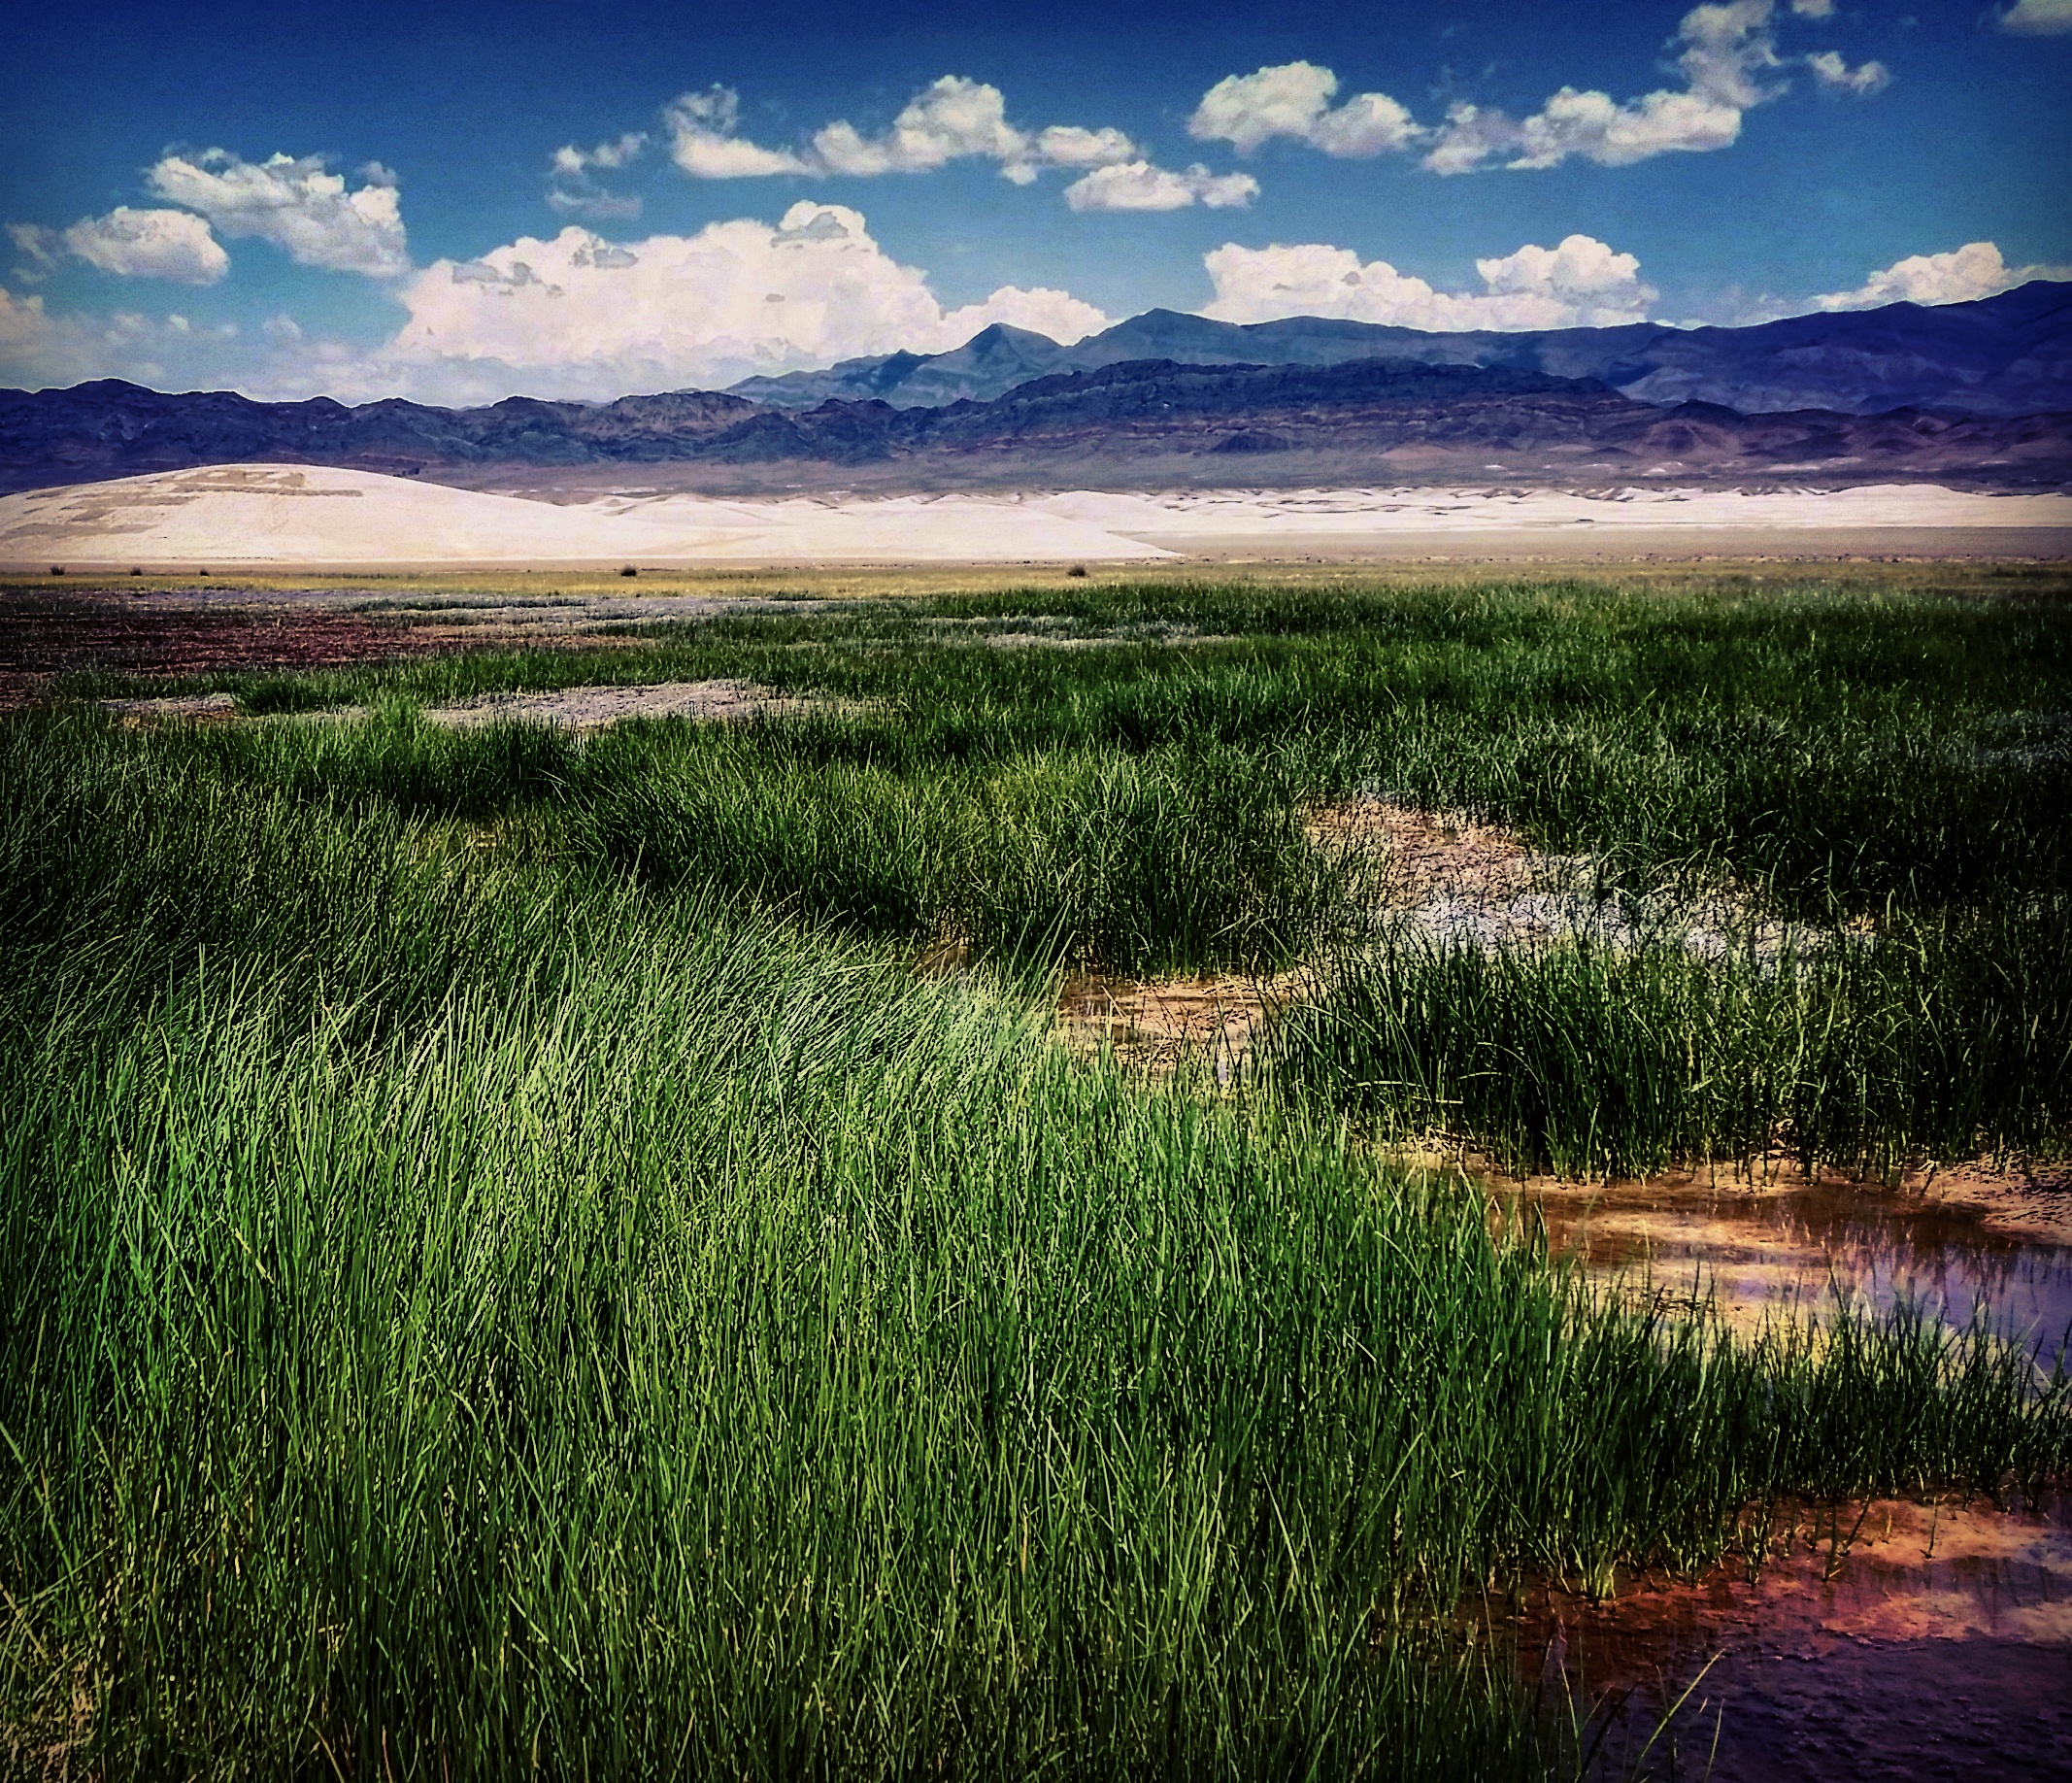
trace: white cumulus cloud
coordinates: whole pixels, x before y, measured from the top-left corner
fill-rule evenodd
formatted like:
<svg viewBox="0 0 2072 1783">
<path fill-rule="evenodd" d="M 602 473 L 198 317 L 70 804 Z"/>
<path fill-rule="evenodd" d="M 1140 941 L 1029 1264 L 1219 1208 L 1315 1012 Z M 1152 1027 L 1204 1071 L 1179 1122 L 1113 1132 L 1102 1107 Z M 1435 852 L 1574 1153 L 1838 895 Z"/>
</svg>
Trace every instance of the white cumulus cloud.
<svg viewBox="0 0 2072 1783">
<path fill-rule="evenodd" d="M 1188 126 L 1198 138 L 1230 141 L 1244 153 L 1278 136 L 1304 141 L 1331 155 L 1353 156 L 1421 147 L 1423 166 L 1446 176 L 1498 167 L 1521 171 L 1553 168 L 1575 156 L 1607 166 L 1628 165 L 1670 152 L 1703 152 L 1726 148 L 1738 140 L 1744 113 L 1786 92 L 1785 70 L 1802 60 L 1824 87 L 1868 95 L 1889 84 L 1889 71 L 1874 60 L 1853 68 L 1832 50 L 1793 58 L 1781 54 L 1776 41 L 1777 0 L 1720 0 L 1687 11 L 1669 46 L 1682 86 L 1662 87 L 1622 102 L 1603 91 L 1564 84 L 1523 118 L 1464 100 L 1454 102 L 1437 126 L 1421 126 L 1400 103 L 1384 94 L 1364 93 L 1333 108 L 1338 81 L 1330 69 L 1300 61 L 1225 79 L 1206 92 Z M 1834 11 L 1830 0 L 1793 0 L 1790 10 L 1801 18 L 1826 18 Z M 2072 4 L 2072 0 L 2033 0 L 2037 5 Z"/>
<path fill-rule="evenodd" d="M 1024 288 L 1004 286 L 981 303 L 962 307 L 945 315 L 932 335 L 938 351 L 965 343 L 988 324 L 1001 323 L 1044 334 L 1065 346 L 1111 326 L 1113 320 L 1096 307 L 1060 290 L 1044 287 Z"/>
<path fill-rule="evenodd" d="M 116 276 L 159 279 L 198 286 L 217 283 L 229 269 L 229 259 L 204 219 L 183 211 L 117 207 L 103 217 L 81 219 L 63 230 L 30 224 L 11 223 L 7 230 L 14 243 L 33 263 L 24 276 L 40 278 L 69 254 Z"/>
<path fill-rule="evenodd" d="M 1930 305 L 1968 301 L 1990 296 L 2034 280 L 2072 280 L 2072 267 L 2043 265 L 2008 266 L 1996 243 L 1974 242 L 1948 252 L 1909 256 L 1872 274 L 1862 286 L 1853 290 L 1822 294 L 1812 299 L 1813 308 L 1827 311 L 1857 310 L 1903 302 Z"/>
<path fill-rule="evenodd" d="M 149 185 L 161 197 L 206 218 L 226 239 L 258 238 L 274 243 L 300 264 L 388 279 L 409 272 L 410 264 L 394 177 L 376 164 L 362 170 L 360 187 L 351 190 L 345 178 L 328 172 L 321 156 L 291 157 L 279 153 L 260 163 L 248 162 L 225 150 L 213 149 L 192 157 L 169 153 L 149 171 Z"/>
<path fill-rule="evenodd" d="M 580 150 L 573 145 L 565 145 L 554 152 L 553 170 L 560 175 L 577 176 L 595 169 L 617 170 L 627 165 L 641 153 L 649 140 L 645 132 L 627 132 L 615 141 L 600 144 L 588 151 Z"/>
<path fill-rule="evenodd" d="M 1253 322 L 1297 316 L 1321 316 L 1435 330 L 1515 330 L 1626 323 L 1644 320 L 1657 293 L 1640 280 L 1638 260 L 1587 236 L 1574 233 L 1552 249 L 1529 244 L 1507 255 L 1478 260 L 1483 292 L 1448 293 L 1381 260 L 1364 262 L 1352 251 L 1323 244 L 1277 245 L 1258 251 L 1229 243 L 1204 256 L 1216 295 L 1201 313 L 1221 321 Z"/>
<path fill-rule="evenodd" d="M 892 260 L 870 236 L 863 216 L 844 206 L 800 201 L 775 226 L 749 219 L 713 223 L 692 236 L 657 235 L 617 247 L 574 226 L 548 240 L 522 238 L 468 263 L 435 262 L 400 290 L 410 318 L 372 371 L 413 390 L 471 401 L 514 391 L 600 398 L 636 390 L 724 385 L 754 373 L 776 372 L 892 350 L 939 351 L 955 346 L 994 320 L 1072 339 L 1107 325 L 1106 316 L 1061 291 L 1001 287 L 984 302 L 945 313 L 922 272 Z"/>
<path fill-rule="evenodd" d="M 962 159 L 990 159 L 1015 184 L 1028 185 L 1048 168 L 1084 172 L 1141 159 L 1141 151 L 1121 130 L 1054 124 L 1031 131 L 1009 121 L 1004 96 L 997 87 L 960 76 L 945 75 L 919 91 L 880 134 L 867 134 L 846 119 L 834 121 L 817 130 L 804 150 L 764 147 L 740 134 L 740 96 L 724 85 L 680 97 L 664 112 L 674 162 L 693 178 L 716 180 L 795 174 L 852 177 L 928 173 Z"/>
<path fill-rule="evenodd" d="M 1890 73 L 1881 61 L 1869 60 L 1852 69 L 1838 51 L 1816 52 L 1806 58 L 1807 65 L 1823 87 L 1833 90 L 1868 95 L 1882 90 L 1890 84 Z"/>
<path fill-rule="evenodd" d="M 1464 173 L 1494 164 L 1517 170 L 1546 170 L 1575 155 L 1608 166 L 1627 165 L 1672 151 L 1699 152 L 1721 149 L 1738 140 L 1743 113 L 1785 90 L 1770 75 L 1782 65 L 1772 31 L 1775 0 L 1731 0 L 1726 4 L 1702 4 L 1686 14 L 1671 44 L 1686 84 L 1684 90 L 1659 89 L 1621 103 L 1603 92 L 1564 85 L 1522 120 L 1463 102 L 1454 106 L 1423 164 L 1441 174 Z"/>
<path fill-rule="evenodd" d="M 717 84 L 704 93 L 685 93 L 664 110 L 671 140 L 671 157 L 685 174 L 702 179 L 759 177 L 815 171 L 811 163 L 787 151 L 765 149 L 739 136 L 739 97 L 733 90 Z"/>
<path fill-rule="evenodd" d="M 228 270 L 230 260 L 204 219 L 183 211 L 118 207 L 101 218 L 83 219 L 62 232 L 63 247 L 71 253 L 104 271 L 121 276 L 164 279 L 193 285 L 209 285 L 219 281 Z"/>
<path fill-rule="evenodd" d="M 2051 35 L 2072 33 L 2072 0 L 2018 0 L 2017 4 L 1999 16 L 2000 28 L 2011 33 L 2030 35 Z"/>
<path fill-rule="evenodd" d="M 1188 122 L 1189 134 L 1202 141 L 1226 141 L 1248 155 L 1277 136 L 1303 141 L 1328 154 L 1343 158 L 1363 158 L 1408 147 L 1423 134 L 1404 106 L 1385 93 L 1362 93 L 1334 108 L 1330 103 L 1340 84 L 1333 70 L 1305 61 L 1260 68 L 1251 75 L 1226 77 L 1206 92 Z"/>
<path fill-rule="evenodd" d="M 1066 169 L 1096 168 L 1136 159 L 1139 151 L 1126 134 L 1110 126 L 1091 130 L 1077 126 L 1049 126 L 1037 132 L 1031 140 L 1034 152 L 1027 158 L 1032 167 L 1038 165 Z M 1019 169 L 1011 165 L 1008 177 L 1017 178 Z"/>
<path fill-rule="evenodd" d="M 622 169 L 640 156 L 651 141 L 645 132 L 627 132 L 616 140 L 601 143 L 586 151 L 568 143 L 553 151 L 547 199 L 549 206 L 562 215 L 585 217 L 597 220 L 638 218 L 642 207 L 639 197 L 612 193 L 598 183 L 597 172 Z"/>
<path fill-rule="evenodd" d="M 933 83 L 906 106 L 881 137 L 867 138 L 847 120 L 833 122 L 815 134 L 814 145 L 821 165 L 831 173 L 862 176 L 933 171 L 959 157 L 990 157 L 1010 169 L 1026 166 L 1030 151 L 1026 136 L 1006 121 L 1004 97 L 996 86 L 956 76 L 946 76 Z"/>
<path fill-rule="evenodd" d="M 1246 174 L 1217 176 L 1198 164 L 1179 173 L 1140 160 L 1096 168 L 1065 188 L 1066 204 L 1079 212 L 1126 212 L 1170 211 L 1200 205 L 1213 209 L 1247 208 L 1259 191 L 1258 182 Z"/>
</svg>

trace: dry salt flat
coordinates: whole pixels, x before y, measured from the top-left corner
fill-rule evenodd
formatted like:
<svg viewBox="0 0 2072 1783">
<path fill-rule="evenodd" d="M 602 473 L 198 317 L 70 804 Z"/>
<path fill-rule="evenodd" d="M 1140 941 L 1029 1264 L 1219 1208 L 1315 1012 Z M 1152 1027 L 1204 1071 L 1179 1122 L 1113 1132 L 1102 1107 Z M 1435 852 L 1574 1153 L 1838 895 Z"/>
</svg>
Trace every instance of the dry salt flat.
<svg viewBox="0 0 2072 1783">
<path fill-rule="evenodd" d="M 1278 529 L 1301 533 L 1479 530 L 1494 525 L 1525 528 L 1714 526 L 1743 525 L 1821 530 L 1835 527 L 2072 526 L 2072 495 L 2002 494 L 1958 490 L 1932 485 L 1871 485 L 1849 488 L 1751 491 L 1645 488 L 1587 493 L 1552 490 L 1472 490 L 1403 488 L 1130 492 L 1077 491 L 1024 498 L 1041 511 L 1132 535 L 1254 533 Z"/>
<path fill-rule="evenodd" d="M 2060 556 L 2072 554 L 2072 496 L 1958 490 L 1933 485 L 1870 485 L 1841 489 L 1718 490 L 1655 486 L 1594 491 L 1377 488 L 1289 490 L 1075 491 L 1022 498 L 1040 510 L 1190 555 L 1362 555 L 1478 553 L 1554 555 L 1774 554 L 1794 555 L 1901 554 Z"/>
<path fill-rule="evenodd" d="M 0 566 L 17 569 L 212 566 L 249 568 L 762 564 L 1110 562 L 1234 554 L 1385 555 L 1438 547 L 1535 554 L 1871 549 L 2072 555 L 2072 495 L 1964 492 L 1934 486 L 1873 486 L 1838 490 L 1714 491 L 1653 487 L 1592 493 L 1389 488 L 828 496 L 720 500 L 692 495 L 614 495 L 565 504 L 327 467 L 246 464 L 181 471 L 0 496 Z"/>
</svg>

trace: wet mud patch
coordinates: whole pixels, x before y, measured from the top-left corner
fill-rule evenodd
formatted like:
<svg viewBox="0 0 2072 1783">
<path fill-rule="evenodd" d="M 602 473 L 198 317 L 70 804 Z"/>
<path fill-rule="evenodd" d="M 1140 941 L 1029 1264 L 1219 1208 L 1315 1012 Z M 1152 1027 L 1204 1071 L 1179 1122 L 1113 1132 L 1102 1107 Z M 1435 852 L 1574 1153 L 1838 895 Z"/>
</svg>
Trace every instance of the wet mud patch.
<svg viewBox="0 0 2072 1783">
<path fill-rule="evenodd" d="M 1739 1329 L 1754 1329 L 1767 1318 L 1833 1312 L 1837 1300 L 1881 1315 L 1905 1301 L 1951 1326 L 1965 1327 L 1983 1313 L 1993 1328 L 2050 1359 L 2072 1332 L 2072 1170 L 2063 1166 L 1911 1172 L 1890 1186 L 1777 1162 L 1758 1174 L 1684 1170 L 1642 1181 L 1581 1184 L 1551 1179 L 1484 1179 L 1501 1223 L 1535 1222 L 1556 1254 L 1572 1257 L 1633 1298 L 1684 1307 L 1709 1302 Z"/>
<path fill-rule="evenodd" d="M 1055 1029 L 1069 1049 L 1086 1058 L 1109 1051 L 1123 1065 L 1169 1075 L 1190 1057 L 1208 1067 L 1220 1083 L 1233 1082 L 1253 1065 L 1279 1014 L 1314 989 L 1314 969 L 1299 966 L 1269 977 L 1202 973 L 1135 981 L 1088 971 L 1070 975 L 1061 988 L 1055 1015 Z M 1514 832 L 1460 816 L 1430 813 L 1388 795 L 1364 795 L 1306 811 L 1304 824 L 1312 845 L 1353 869 L 1351 879 L 1363 905 L 1406 909 L 1441 895 L 1508 903 L 1533 885 L 1543 863 Z M 992 643 L 1044 642 L 1010 635 Z"/>
<path fill-rule="evenodd" d="M 1108 1053 L 1127 1067 L 1170 1076 L 1188 1059 L 1199 1060 L 1221 1083 L 1233 1082 L 1246 1070 L 1268 1025 L 1298 988 L 1294 973 L 1263 978 L 1231 975 L 1178 977 L 1134 981 L 1085 972 L 1068 977 L 1060 991 L 1054 1026 L 1067 1048 L 1086 1059 Z"/>
<path fill-rule="evenodd" d="M 1652 1775 L 1834 1782 L 2072 1776 L 2072 1535 L 2060 1501 L 2034 1513 L 1972 1501 L 1884 1500 L 1779 1511 L 1743 1531 L 1750 1551 L 1693 1580 L 1632 1577 L 1605 1603 L 1558 1588 L 1534 1594 L 1513 1626 L 1521 1673 L 1538 1697 L 1592 1712 L 1601 1739 L 1592 1775 L 1624 1776 L 1649 1741 Z M 1680 1697 L 1684 1705 L 1667 1730 L 1655 1731 Z"/>
</svg>

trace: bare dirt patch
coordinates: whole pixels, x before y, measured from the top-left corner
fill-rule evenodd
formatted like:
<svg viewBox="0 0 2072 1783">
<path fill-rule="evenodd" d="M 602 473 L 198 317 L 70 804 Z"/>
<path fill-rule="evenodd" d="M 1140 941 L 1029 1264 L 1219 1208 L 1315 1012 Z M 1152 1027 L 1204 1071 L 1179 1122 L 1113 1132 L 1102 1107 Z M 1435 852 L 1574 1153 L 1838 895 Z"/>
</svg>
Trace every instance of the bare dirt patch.
<svg viewBox="0 0 2072 1783">
<path fill-rule="evenodd" d="M 226 692 L 197 695 L 128 699 L 113 699 L 96 702 L 101 710 L 117 718 L 127 727 L 167 721 L 204 723 L 233 720 L 240 715 L 236 697 Z"/>
<path fill-rule="evenodd" d="M 1115 980 L 1097 974 L 1078 974 L 1066 980 L 1059 996 L 1056 1026 L 1067 1047 L 1086 1058 L 1108 1051 L 1124 1065 L 1169 1076 L 1188 1058 L 1199 1060 L 1222 1082 L 1230 1082 L 1245 1069 L 1265 1027 L 1296 989 L 1293 973 L 1265 978 L 1227 976 L 1178 977 L 1145 981 Z"/>
<path fill-rule="evenodd" d="M 1673 941 L 1702 959 L 1721 959 L 1744 948 L 1767 965 L 1832 946 L 1835 932 L 1776 919 L 1748 887 L 1723 882 L 1698 891 L 1624 890 L 1607 882 L 1589 857 L 1536 853 L 1517 831 L 1462 813 L 1420 808 L 1401 792 L 1371 791 L 1309 809 L 1304 819 L 1312 843 L 1353 870 L 1353 896 L 1366 907 L 1367 926 L 1491 952 L 1583 941 L 1624 951 L 1651 941 Z M 1869 924 L 1847 931 L 1852 941 L 1869 938 Z"/>
<path fill-rule="evenodd" d="M 137 599 L 102 594 L 25 594 L 17 591 L 0 593 L 0 709 L 19 708 L 46 698 L 51 679 L 64 671 L 93 669 L 146 677 L 184 677 L 219 671 L 337 666 L 429 653 L 451 647 L 383 617 L 341 611 L 296 612 L 249 608 L 213 608 L 148 597 Z"/>
<path fill-rule="evenodd" d="M 1501 825 L 1483 823 L 1464 813 L 1436 811 L 1415 805 L 1406 793 L 1370 790 L 1348 798 L 1312 807 L 1304 816 L 1311 842 L 1328 852 L 1359 855 L 1375 871 L 1370 890 L 1391 904 L 1416 905 L 1433 898 L 1464 899 L 1494 906 L 1528 892 L 1546 876 L 1541 860 L 1519 833 Z"/>
<path fill-rule="evenodd" d="M 788 695 L 743 680 L 716 679 L 645 685 L 575 687 L 552 691 L 485 694 L 449 706 L 425 709 L 422 716 L 429 722 L 464 728 L 510 722 L 531 722 L 588 731 L 631 719 L 677 718 L 715 722 L 739 722 L 760 718 L 852 709 L 855 703 Z"/>
</svg>

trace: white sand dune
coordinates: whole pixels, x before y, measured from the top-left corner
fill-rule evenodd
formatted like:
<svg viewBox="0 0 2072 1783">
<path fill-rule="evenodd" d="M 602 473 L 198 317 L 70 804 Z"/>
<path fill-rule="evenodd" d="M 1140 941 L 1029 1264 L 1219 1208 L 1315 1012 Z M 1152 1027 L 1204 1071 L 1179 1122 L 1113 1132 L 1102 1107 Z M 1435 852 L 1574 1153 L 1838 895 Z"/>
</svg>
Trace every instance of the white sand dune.
<svg viewBox="0 0 2072 1783">
<path fill-rule="evenodd" d="M 2072 548 L 2072 495 L 1990 495 L 1922 485 L 1749 493 L 1648 488 L 1596 494 L 1383 488 L 1273 491 L 1071 492 L 715 500 L 693 495 L 608 496 L 567 505 L 340 469 L 252 464 L 174 472 L 0 497 L 0 565 L 299 567 L 638 564 L 642 565 L 1108 561 L 1321 546 L 1378 555 L 1470 538 L 1529 552 L 1582 541 L 1673 550 L 1677 541 L 1858 537 L 1931 543 L 1937 535 L 2060 537 L 2056 550 Z"/>
<path fill-rule="evenodd" d="M 977 512 L 942 498 L 723 502 L 684 495 L 645 500 L 612 497 L 568 506 L 335 468 L 251 464 L 209 467 L 0 497 L 0 565 L 167 565 L 241 567 L 773 562 L 990 562 L 1143 559 L 1171 555 L 1083 521 L 1015 502 L 990 502 Z"/>
</svg>

